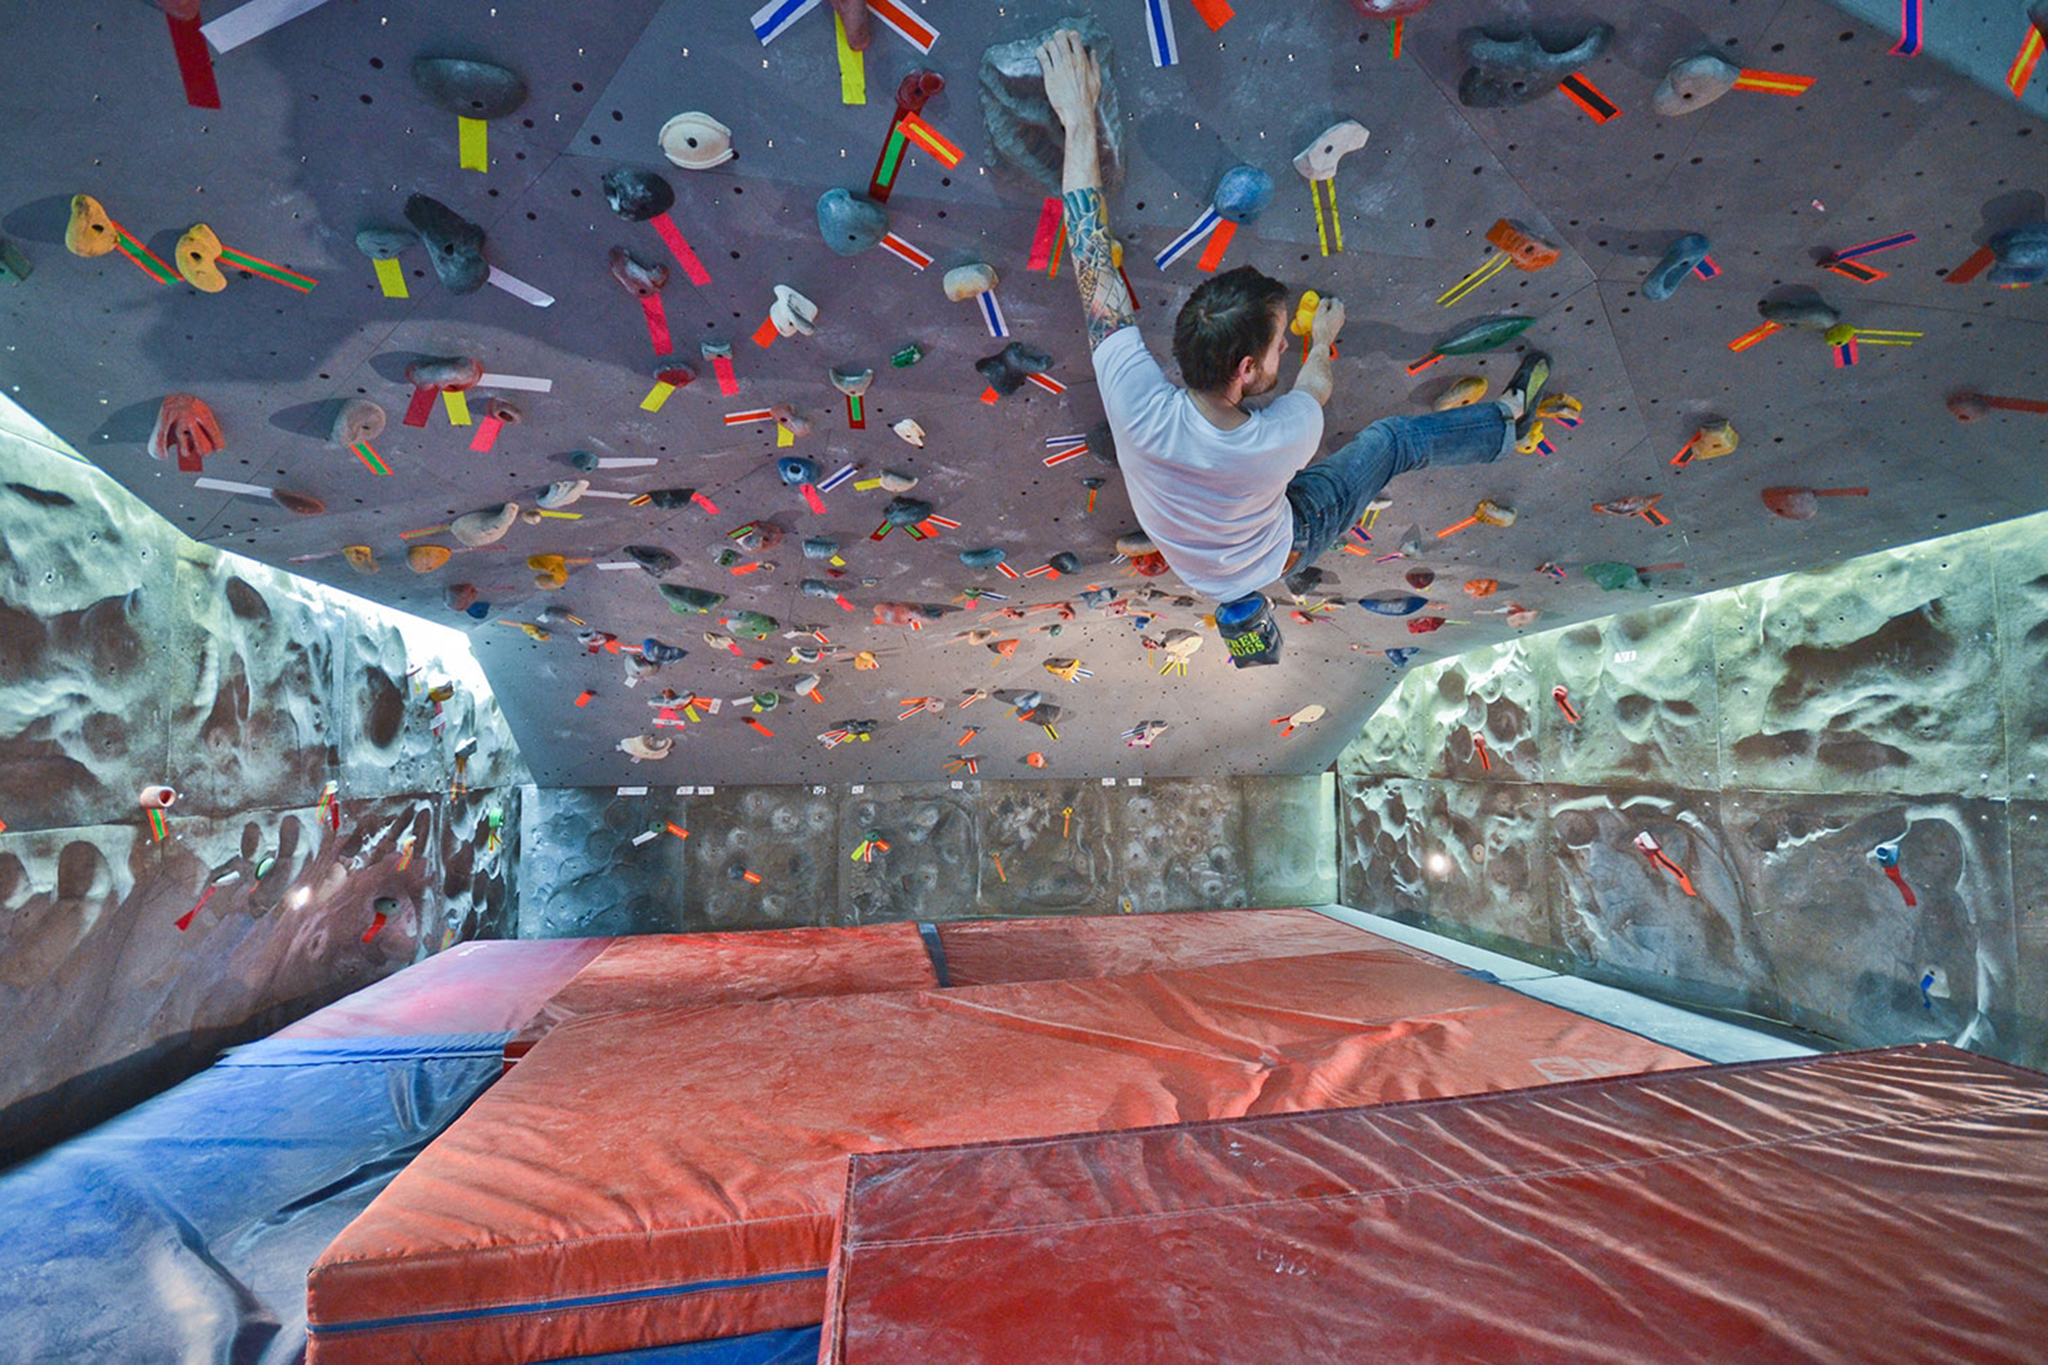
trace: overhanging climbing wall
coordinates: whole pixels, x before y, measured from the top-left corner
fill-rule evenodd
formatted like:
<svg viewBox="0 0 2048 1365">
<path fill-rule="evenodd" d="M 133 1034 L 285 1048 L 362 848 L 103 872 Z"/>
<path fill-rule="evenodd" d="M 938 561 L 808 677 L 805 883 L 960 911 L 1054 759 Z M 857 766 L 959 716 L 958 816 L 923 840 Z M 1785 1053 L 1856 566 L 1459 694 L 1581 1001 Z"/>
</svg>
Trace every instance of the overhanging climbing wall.
<svg viewBox="0 0 2048 1365">
<path fill-rule="evenodd" d="M 149 7 L 10 6 L 0 28 L 15 62 L 0 231 L 33 273 L 0 291 L 0 381 L 26 406 L 191 534 L 469 629 L 542 784 L 908 780 L 1025 775 L 1035 753 L 1051 775 L 1307 772 L 1325 765 L 1397 676 L 1386 650 L 1455 650 L 1609 611 L 1589 562 L 1647 570 L 1660 597 L 1739 582 L 2039 509 L 2041 418 L 1996 408 L 1961 426 L 1943 405 L 1955 389 L 2048 399 L 2048 314 L 2041 291 L 1944 281 L 1993 233 L 2042 219 L 2048 152 L 2036 108 L 1930 60 L 1886 55 L 1896 39 L 1816 0 L 1630 7 L 1579 93 L 1496 109 L 1461 105 L 1461 30 L 1513 19 L 1498 4 L 1445 0 L 1405 20 L 1397 58 L 1388 25 L 1336 0 L 1244 7 L 1214 33 L 1184 0 L 1169 0 L 1179 61 L 1155 66 L 1140 0 L 1089 5 L 1114 42 L 1125 170 L 1111 213 L 1155 348 L 1200 270 L 1150 259 L 1196 219 L 1226 168 L 1251 162 L 1276 178 L 1279 196 L 1223 257 L 1348 299 L 1331 437 L 1386 413 L 1420 411 L 1458 374 L 1506 378 L 1515 349 L 1408 370 L 1451 328 L 1491 313 L 1527 314 L 1584 424 L 1550 432 L 1556 453 L 1398 481 L 1363 556 L 1333 556 L 1277 668 L 1235 674 L 1171 578 L 1136 578 L 1112 551 L 1132 521 L 1114 468 L 1091 455 L 1044 463 L 1100 417 L 1072 282 L 1027 269 L 1044 190 L 993 172 L 975 77 L 985 47 L 1044 29 L 1060 4 L 904 3 L 939 33 L 928 54 L 882 26 L 862 60 L 866 102 L 851 104 L 824 6 L 762 45 L 745 0 L 389 6 L 332 0 L 211 58 L 221 109 L 188 107 L 164 16 Z M 962 152 L 956 167 L 915 146 L 898 172 L 888 225 L 930 268 L 881 249 L 842 258 L 820 241 L 813 208 L 826 189 L 866 190 L 906 75 L 921 68 L 946 79 L 922 117 Z M 388 298 L 355 239 L 365 225 L 398 222 L 417 193 L 485 229 L 489 263 L 555 301 L 491 287 L 451 294 L 417 245 L 396 260 L 407 298 Z M 228 249 L 318 281 L 308 292 L 254 265 L 213 293 L 155 279 L 120 250 L 84 260 L 63 249 L 71 196 L 84 192 L 160 259 L 199 221 Z M 975 259 L 994 265 L 1009 332 L 1050 354 L 1060 394 L 1032 385 L 988 405 L 973 361 L 998 349 L 974 304 L 948 302 L 939 276 Z M 466 136 L 409 74 L 416 57 L 481 58 L 522 76 L 525 103 Z M 1795 329 L 1731 351 L 1758 324 L 1757 301 L 1817 289 L 1851 327 L 1920 334 L 1839 365 L 1819 333 Z M 1325 258 L 1294 153 L 1342 117 L 1372 130 L 1334 181 L 1345 250 Z M 451 354 L 547 387 L 476 387 L 462 427 L 439 405 L 405 427 L 408 364 Z M 671 218 L 710 278 L 694 286 L 654 225 L 614 215 L 599 178 L 622 165 L 661 172 L 678 194 Z M 191 471 L 145 450 L 164 396 L 184 390 L 213 406 L 226 444 Z M 1712 49 L 1752 76 L 1699 113 L 1660 117 L 1651 98 L 1670 64 Z M 1493 276 L 1452 308 L 1434 300 L 1488 259 L 1487 229 L 1504 217 L 1562 248 L 1555 265 Z M 586 476 L 591 494 L 475 547 L 436 527 Z M 692 109 L 728 124 L 738 159 L 696 171 L 662 157 L 660 129 Z M 661 298 L 675 353 L 658 359 L 640 305 L 608 270 L 614 246 L 672 271 Z M 1718 273 L 1650 302 L 1639 286 L 1674 238 L 1707 233 Z M 623 656 L 578 644 L 579 628 L 690 651 L 631 689 Z M 881 475 L 907 474 L 942 522 L 872 540 L 892 496 Z M 779 283 L 817 303 L 817 333 L 754 344 Z M 675 556 L 660 582 L 725 594 L 712 615 L 673 614 L 629 544 Z M 391 422 L 363 455 L 329 439 L 345 399 L 380 403 Z M 1765 510 L 1769 487 L 1868 488 L 1794 522 Z M 783 454 L 856 473 L 809 503 L 776 475 Z M 2021 19 L 1941 33 L 1948 50 L 2010 49 L 2026 31 Z M 1856 259 L 1883 274 L 1867 284 L 1815 264 L 1823 254 L 1914 233 L 1916 240 Z M 827 377 L 831 367 L 875 370 L 861 431 Z M 1740 432 L 1734 454 L 1671 463 L 1706 421 Z M 987 546 L 1020 573 L 1072 553 L 1078 572 L 1013 579 L 957 558 Z M 1515 509 L 1516 523 L 1436 537 L 1485 497 Z M 1146 642 L 1178 628 L 1206 637 L 1181 676 Z M 1050 731 L 1012 719 L 1010 703 L 1034 690 L 1062 709 Z M 878 602 L 945 608 L 918 630 L 875 622 Z M 780 403 L 809 424 L 784 450 L 773 421 L 726 423 Z M 617 744 L 640 734 L 673 741 L 665 761 L 635 766 Z M 723 395 L 703 342 L 731 343 L 737 392 Z M 200 478 L 319 499 L 314 516 Z M 656 371 L 680 362 L 697 377 L 652 409 Z M 1590 505 L 1652 495 L 1663 523 Z M 745 610 L 775 618 L 758 641 L 721 622 Z M 703 702 L 670 717 L 647 704 L 663 687 Z M 1412 595 L 1431 603 L 1403 619 L 1360 607 Z M 633 495 L 687 487 L 704 500 L 634 506 Z M 755 550 L 733 533 L 772 520 L 783 539 Z M 809 537 L 837 539 L 843 566 L 803 556 Z M 1146 719 L 1169 725 L 1148 749 L 1122 737 Z M 493 400 L 522 417 L 483 442 Z M 1121 594 L 1104 608 L 1076 600 L 1097 584 Z M 1009 656 L 954 637 L 984 627 Z M 380 572 L 351 569 L 350 545 L 371 550 Z M 918 449 L 891 430 L 908 417 L 926 433 Z M 254 12 L 206 0 L 207 22 Z M 1075 605 L 1006 621 L 987 611 Z M 1325 706 L 1320 726 L 1271 724 Z M 872 740 L 820 741 L 870 721 Z"/>
</svg>

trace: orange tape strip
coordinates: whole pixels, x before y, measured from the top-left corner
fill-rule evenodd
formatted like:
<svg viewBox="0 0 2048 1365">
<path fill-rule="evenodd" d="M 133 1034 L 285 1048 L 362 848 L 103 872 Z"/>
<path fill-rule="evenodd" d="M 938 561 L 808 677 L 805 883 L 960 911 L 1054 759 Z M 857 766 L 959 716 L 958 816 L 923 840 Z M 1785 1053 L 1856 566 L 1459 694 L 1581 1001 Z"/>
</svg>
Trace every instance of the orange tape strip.
<svg viewBox="0 0 2048 1365">
<path fill-rule="evenodd" d="M 1209 28 L 1213 31 L 1218 30 L 1234 17 L 1234 11 L 1227 0 L 1189 0 L 1193 7 Z"/>
<path fill-rule="evenodd" d="M 1743 69 L 1733 85 L 1734 89 L 1788 96 L 1802 95 L 1815 83 L 1812 77 L 1750 69 Z"/>
<path fill-rule="evenodd" d="M 1214 272 L 1220 264 L 1223 257 L 1234 236 L 1237 225 L 1226 219 L 1219 222 L 1210 235 L 1204 251 L 1198 262 L 1198 270 L 1205 272 Z"/>
<path fill-rule="evenodd" d="M 2030 28 L 2007 75 L 2006 83 L 2017 99 L 2030 81 L 2048 43 L 2039 30 Z"/>
</svg>

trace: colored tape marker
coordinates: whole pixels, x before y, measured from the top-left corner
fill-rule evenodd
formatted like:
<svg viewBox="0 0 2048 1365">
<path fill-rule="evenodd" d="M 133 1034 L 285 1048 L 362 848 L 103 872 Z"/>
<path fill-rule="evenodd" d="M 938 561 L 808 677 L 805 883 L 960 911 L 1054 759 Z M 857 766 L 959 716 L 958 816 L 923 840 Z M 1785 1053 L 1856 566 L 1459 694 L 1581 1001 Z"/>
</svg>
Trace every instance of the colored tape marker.
<svg viewBox="0 0 2048 1365">
<path fill-rule="evenodd" d="M 710 283 L 710 275 L 669 214 L 664 212 L 655 216 L 650 222 L 677 260 L 686 276 L 694 286 L 704 287 Z"/>
<path fill-rule="evenodd" d="M 221 106 L 210 54 L 197 17 L 182 20 L 166 12 L 166 17 L 188 106 L 218 110 Z"/>
<path fill-rule="evenodd" d="M 1167 6 L 1167 0 L 1143 0 L 1149 47 L 1155 67 L 1165 68 L 1178 64 L 1180 59 L 1172 15 Z"/>
<path fill-rule="evenodd" d="M 489 165 L 488 142 L 488 127 L 484 120 L 467 117 L 458 117 L 458 142 L 459 164 L 461 169 L 487 173 Z"/>
<path fill-rule="evenodd" d="M 843 20 L 834 12 L 835 48 L 837 56 L 842 104 L 850 106 L 866 105 L 867 101 L 864 56 L 850 47 Z"/>
<path fill-rule="evenodd" d="M 377 259 L 372 262 L 383 296 L 392 299 L 407 299 L 409 295 L 403 267 L 397 259 Z"/>
</svg>

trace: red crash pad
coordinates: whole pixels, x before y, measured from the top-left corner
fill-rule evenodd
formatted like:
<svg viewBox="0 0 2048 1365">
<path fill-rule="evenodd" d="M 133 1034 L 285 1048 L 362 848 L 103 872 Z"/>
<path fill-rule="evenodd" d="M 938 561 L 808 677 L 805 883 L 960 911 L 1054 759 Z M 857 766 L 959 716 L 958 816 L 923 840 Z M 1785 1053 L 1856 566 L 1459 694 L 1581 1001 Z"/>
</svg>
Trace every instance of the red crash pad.
<svg viewBox="0 0 2048 1365">
<path fill-rule="evenodd" d="M 838 1365 L 1174 1362 L 1179 1365 L 1378 1361 L 1415 1365 L 1639 1365 L 1643 1362 L 1741 1362 L 1745 1365 L 2039 1365 L 2048 1344 L 2048 1077 L 1937 1045 L 1722 1067 L 1358 1110 L 853 1158 L 822 1360 Z"/>
<path fill-rule="evenodd" d="M 835 928 L 804 927 L 769 931 L 635 936 L 614 941 L 541 1006 L 522 1031 L 505 1045 L 508 1058 L 522 1057 L 541 1036 L 570 1019 L 652 1008 L 686 1009 L 770 999 L 923 989 L 938 985 L 930 957 L 915 924 L 884 924 Z"/>
<path fill-rule="evenodd" d="M 1514 1087 L 1553 1077 L 1694 1066 L 1692 1058 L 1445 968 L 1363 952 L 1247 962 L 1151 974 L 598 1016 L 561 1025 L 402 1173 L 326 1251 L 309 1275 L 310 1365 L 359 1365 L 422 1357 L 444 1365 L 505 1365 L 804 1325 L 824 1316 L 826 1267 L 851 1152 L 1118 1128 Z"/>
<path fill-rule="evenodd" d="M 951 984 L 958 986 L 1113 975 L 1258 959 L 1368 950 L 1446 966 L 1443 960 L 1302 907 L 1124 915 L 951 922 L 937 925 Z"/>
</svg>

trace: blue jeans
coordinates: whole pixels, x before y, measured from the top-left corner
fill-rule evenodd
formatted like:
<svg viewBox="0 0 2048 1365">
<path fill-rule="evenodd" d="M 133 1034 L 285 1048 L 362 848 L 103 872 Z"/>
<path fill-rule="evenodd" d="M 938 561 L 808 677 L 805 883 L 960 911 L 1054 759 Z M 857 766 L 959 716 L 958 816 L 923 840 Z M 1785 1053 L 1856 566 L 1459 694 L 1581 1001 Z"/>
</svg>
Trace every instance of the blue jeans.
<svg viewBox="0 0 2048 1365">
<path fill-rule="evenodd" d="M 1373 423 L 1335 453 L 1294 475 L 1285 492 L 1293 510 L 1295 558 L 1289 568 L 1307 567 L 1332 548 L 1347 531 L 1365 515 L 1367 505 L 1394 476 L 1423 468 L 1492 463 L 1514 447 L 1514 424 L 1501 404 L 1493 401 L 1421 416 L 1396 416 Z"/>
</svg>

